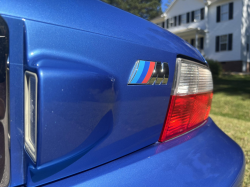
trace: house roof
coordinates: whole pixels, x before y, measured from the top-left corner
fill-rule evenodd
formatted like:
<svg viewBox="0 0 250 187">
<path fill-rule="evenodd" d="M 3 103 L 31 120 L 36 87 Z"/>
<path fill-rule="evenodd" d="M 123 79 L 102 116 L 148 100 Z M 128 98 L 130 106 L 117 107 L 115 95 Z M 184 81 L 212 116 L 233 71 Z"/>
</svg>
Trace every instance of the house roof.
<svg viewBox="0 0 250 187">
<path fill-rule="evenodd" d="M 178 0 L 173 0 L 173 1 L 170 5 L 165 11 L 164 14 L 167 14 L 174 5 Z M 205 5 L 207 3 L 209 5 L 217 1 L 220 1 L 218 0 L 204 0 Z"/>
<path fill-rule="evenodd" d="M 160 16 L 153 18 L 155 19 L 150 20 L 151 22 L 156 23 L 164 21 L 164 16 L 160 15 Z"/>
<path fill-rule="evenodd" d="M 188 28 L 180 30 L 174 32 L 173 30 L 173 33 L 178 35 L 179 34 L 191 33 L 194 32 L 192 33 L 198 32 L 198 34 L 204 34 L 206 31 L 202 29 L 198 28 Z"/>
<path fill-rule="evenodd" d="M 151 21 L 152 21 L 162 18 L 161 14 L 160 16 L 158 16 L 152 19 Z"/>
<path fill-rule="evenodd" d="M 168 13 L 169 11 L 173 6 L 176 2 L 178 0 L 173 0 L 173 1 L 170 5 L 165 11 L 165 13 Z"/>
</svg>

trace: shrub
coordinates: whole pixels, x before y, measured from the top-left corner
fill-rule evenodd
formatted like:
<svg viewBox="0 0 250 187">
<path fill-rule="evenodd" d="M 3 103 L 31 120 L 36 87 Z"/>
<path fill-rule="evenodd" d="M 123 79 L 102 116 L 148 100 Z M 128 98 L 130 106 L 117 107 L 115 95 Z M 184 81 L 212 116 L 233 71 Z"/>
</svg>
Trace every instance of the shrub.
<svg viewBox="0 0 250 187">
<path fill-rule="evenodd" d="M 222 73 L 222 67 L 220 63 L 220 62 L 210 59 L 206 59 L 208 63 L 213 76 L 215 77 L 219 77 Z"/>
</svg>

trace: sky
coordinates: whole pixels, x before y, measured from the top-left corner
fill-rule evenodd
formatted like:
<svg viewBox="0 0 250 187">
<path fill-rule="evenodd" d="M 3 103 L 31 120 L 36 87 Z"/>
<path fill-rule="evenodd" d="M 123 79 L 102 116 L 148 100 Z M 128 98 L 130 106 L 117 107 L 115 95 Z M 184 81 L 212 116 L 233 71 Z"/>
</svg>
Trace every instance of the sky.
<svg viewBox="0 0 250 187">
<path fill-rule="evenodd" d="M 163 5 L 165 5 L 168 1 L 169 0 L 162 0 L 162 11 L 164 12 L 167 7 Z"/>
</svg>

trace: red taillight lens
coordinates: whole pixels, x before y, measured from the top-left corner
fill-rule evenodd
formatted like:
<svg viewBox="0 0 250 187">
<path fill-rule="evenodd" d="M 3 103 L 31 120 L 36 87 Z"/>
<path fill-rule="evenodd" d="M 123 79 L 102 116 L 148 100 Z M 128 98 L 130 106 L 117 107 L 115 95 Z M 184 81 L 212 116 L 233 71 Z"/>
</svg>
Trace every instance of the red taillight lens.
<svg viewBox="0 0 250 187">
<path fill-rule="evenodd" d="M 201 65 L 197 63 L 190 61 L 182 59 L 177 59 L 176 73 L 175 78 L 174 86 L 172 89 L 172 95 L 170 99 L 169 107 L 167 113 L 163 128 L 159 141 L 162 142 L 170 139 L 180 135 L 193 129 L 202 124 L 208 117 L 210 111 L 213 93 L 212 92 L 213 88 L 212 79 L 211 73 L 207 66 Z"/>
</svg>

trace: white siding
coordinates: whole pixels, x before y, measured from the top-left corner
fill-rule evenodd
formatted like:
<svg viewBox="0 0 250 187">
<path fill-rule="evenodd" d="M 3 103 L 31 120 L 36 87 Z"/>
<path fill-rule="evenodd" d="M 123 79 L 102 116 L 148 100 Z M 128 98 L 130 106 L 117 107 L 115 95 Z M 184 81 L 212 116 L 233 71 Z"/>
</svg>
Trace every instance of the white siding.
<svg viewBox="0 0 250 187">
<path fill-rule="evenodd" d="M 176 0 L 175 4 L 171 7 L 171 9 L 167 11 L 167 15 L 170 17 L 176 16 L 177 15 L 184 14 L 184 13 L 193 11 L 204 7 L 205 5 L 204 6 L 204 1 L 200 0 Z"/>
<path fill-rule="evenodd" d="M 216 60 L 221 62 L 226 61 L 239 61 L 242 59 L 241 56 L 241 27 L 242 9 L 242 5 L 241 0 L 236 0 L 232 1 L 221 1 L 214 3 L 213 4 L 209 6 L 208 11 L 208 28 L 209 32 L 207 35 L 205 43 L 205 53 L 207 58 Z M 231 3 L 229 2 L 234 2 L 234 8 L 233 19 L 231 20 L 222 21 L 218 23 L 216 21 L 216 10 L 217 6 L 222 5 L 226 3 Z M 223 51 L 215 52 L 216 40 L 216 36 L 218 36 L 226 34 L 230 34 L 232 33 L 233 35 L 233 40 L 232 51 Z"/>
<path fill-rule="evenodd" d="M 178 20 L 178 16 L 182 14 L 187 14 L 185 13 L 190 12 L 190 14 L 189 23 L 180 25 L 180 27 L 177 23 L 177 26 L 169 28 L 168 30 L 171 32 L 175 32 L 175 31 L 184 29 L 189 28 L 197 28 L 205 29 L 205 20 L 203 20 L 196 22 L 192 22 L 191 24 L 191 12 L 196 10 L 200 10 L 200 9 L 205 7 L 204 1 L 200 0 L 176 0 L 175 5 L 174 3 L 170 10 L 167 11 L 167 15 L 166 19 L 169 18 L 171 18 L 177 16 L 177 20 Z M 178 24 L 178 21 L 177 22 Z"/>
<path fill-rule="evenodd" d="M 199 28 L 207 33 L 198 37 L 204 37 L 204 56 L 207 58 L 216 60 L 220 62 L 235 61 L 243 61 L 243 65 L 242 70 L 244 71 L 246 67 L 246 62 L 250 62 L 250 0 L 211 0 L 212 4 L 205 6 L 206 0 L 175 0 L 171 7 L 165 12 L 165 19 L 173 18 L 173 17 L 177 16 L 177 26 L 172 27 L 167 29 L 171 32 L 176 33 L 181 37 L 189 42 L 190 42 L 190 39 L 195 38 L 195 30 L 194 33 L 189 32 L 190 28 Z M 217 17 L 217 8 L 216 7 L 233 2 L 233 19 L 229 20 L 221 21 L 217 23 L 216 19 Z M 216 36 L 226 35 L 233 34 L 232 50 L 228 51 L 229 50 L 216 52 Z M 205 8 L 204 20 L 196 22 L 191 22 L 191 12 L 196 10 L 200 10 L 201 8 Z M 189 23 L 178 25 L 178 16 L 186 13 L 189 11 L 190 15 Z M 247 42 L 249 45 L 249 51 L 247 51 Z"/>
</svg>

